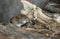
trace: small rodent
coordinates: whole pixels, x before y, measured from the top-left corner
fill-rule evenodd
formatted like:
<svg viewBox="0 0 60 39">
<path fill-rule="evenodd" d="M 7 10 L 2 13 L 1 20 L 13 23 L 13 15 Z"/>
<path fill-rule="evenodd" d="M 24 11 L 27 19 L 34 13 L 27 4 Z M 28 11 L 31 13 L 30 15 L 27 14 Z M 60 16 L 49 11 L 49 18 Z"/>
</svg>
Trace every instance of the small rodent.
<svg viewBox="0 0 60 39">
<path fill-rule="evenodd" d="M 26 16 L 22 14 L 18 15 L 20 16 L 16 16 L 11 19 L 10 22 L 18 27 L 22 27 L 22 25 L 24 25 L 29 22 L 29 18 Z"/>
</svg>

